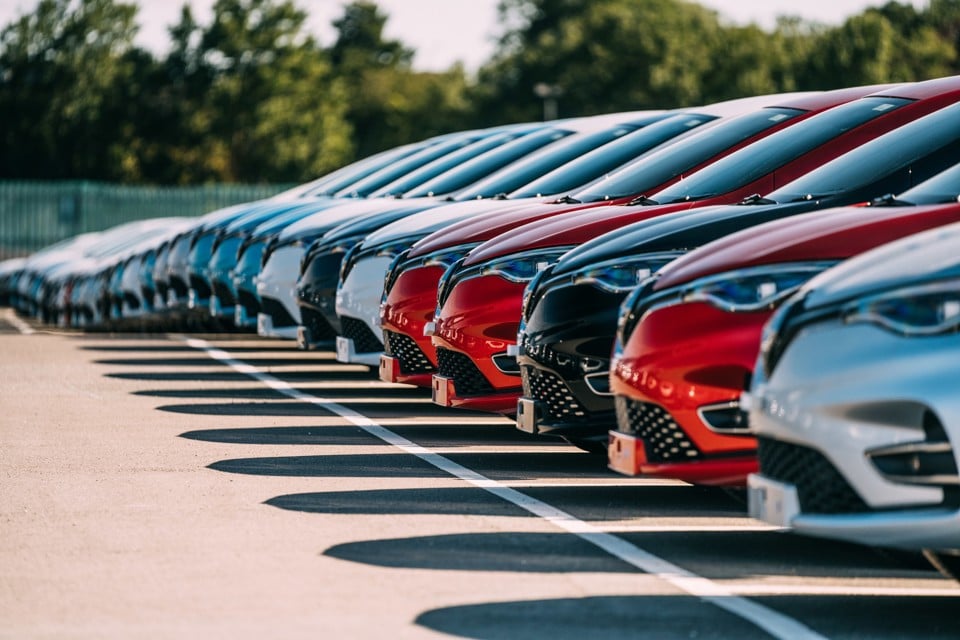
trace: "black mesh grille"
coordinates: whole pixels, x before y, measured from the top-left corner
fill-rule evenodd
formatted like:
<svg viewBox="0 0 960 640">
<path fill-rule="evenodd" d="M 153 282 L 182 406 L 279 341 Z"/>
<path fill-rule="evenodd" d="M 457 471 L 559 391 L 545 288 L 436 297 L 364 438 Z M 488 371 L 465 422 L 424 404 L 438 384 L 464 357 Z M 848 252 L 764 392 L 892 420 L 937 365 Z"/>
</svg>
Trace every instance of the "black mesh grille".
<svg viewBox="0 0 960 640">
<path fill-rule="evenodd" d="M 236 300 L 230 287 L 224 282 L 216 279 L 213 284 L 214 292 L 218 298 L 222 306 L 232 306 L 236 304 Z"/>
<path fill-rule="evenodd" d="M 618 395 L 615 400 L 618 428 L 621 432 L 634 434 L 644 442 L 647 459 L 652 462 L 671 462 L 699 460 L 704 456 L 686 435 L 668 412 L 654 404 L 641 402 Z"/>
<path fill-rule="evenodd" d="M 190 287 L 195 290 L 198 297 L 202 299 L 210 297 L 211 293 L 210 287 L 207 281 L 199 275 L 191 273 L 189 277 Z"/>
<path fill-rule="evenodd" d="M 262 297 L 260 304 L 260 312 L 270 316 L 274 328 L 288 327 L 297 325 L 297 323 L 283 305 L 277 300 L 267 297 Z"/>
<path fill-rule="evenodd" d="M 356 353 L 364 353 L 379 352 L 383 351 L 383 345 L 364 322 L 358 319 L 343 315 L 340 319 L 343 336 L 352 340 Z"/>
<path fill-rule="evenodd" d="M 312 340 L 316 342 L 323 342 L 335 340 L 337 334 L 333 327 L 327 321 L 322 314 L 310 308 L 301 306 L 300 309 L 302 325 L 309 329 Z"/>
<path fill-rule="evenodd" d="M 761 438 L 759 442 L 758 454 L 761 472 L 771 479 L 796 486 L 802 512 L 814 514 L 866 513 L 871 510 L 824 455 L 813 449 L 793 444 Z"/>
<path fill-rule="evenodd" d="M 437 351 L 439 375 L 453 379 L 457 394 L 463 396 L 482 395 L 491 393 L 495 390 L 466 354 L 438 347 Z"/>
<path fill-rule="evenodd" d="M 260 302 L 257 296 L 249 291 L 242 289 L 238 290 L 238 301 L 237 303 L 243 307 L 248 317 L 254 318 L 260 312 Z"/>
<path fill-rule="evenodd" d="M 437 370 L 412 338 L 407 335 L 384 330 L 384 353 L 398 359 L 401 372 L 408 374 L 423 373 L 431 373 Z"/>
<path fill-rule="evenodd" d="M 550 418 L 567 422 L 589 421 L 589 416 L 585 407 L 575 399 L 574 395 L 561 378 L 554 373 L 528 366 L 521 366 L 521 374 L 525 395 L 540 403 L 542 407 Z"/>
</svg>

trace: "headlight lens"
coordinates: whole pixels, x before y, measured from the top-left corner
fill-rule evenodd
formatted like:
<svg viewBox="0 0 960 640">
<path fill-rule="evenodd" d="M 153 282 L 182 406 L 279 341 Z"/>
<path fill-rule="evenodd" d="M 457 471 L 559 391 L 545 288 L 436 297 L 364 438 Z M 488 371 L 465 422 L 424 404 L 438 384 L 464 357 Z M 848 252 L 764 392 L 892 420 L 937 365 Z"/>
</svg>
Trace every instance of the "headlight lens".
<svg viewBox="0 0 960 640">
<path fill-rule="evenodd" d="M 682 300 L 686 302 L 704 301 L 728 312 L 751 312 L 771 309 L 794 292 L 815 275 L 836 264 L 835 261 L 824 262 L 794 263 L 757 267 L 711 276 L 695 282 L 683 288 Z"/>
<path fill-rule="evenodd" d="M 548 249 L 513 255 L 491 261 L 481 266 L 479 275 L 496 275 L 512 282 L 519 283 L 526 283 L 533 279 L 537 274 L 559 259 L 564 254 L 573 247 L 554 247 Z"/>
<path fill-rule="evenodd" d="M 863 322 L 875 324 L 899 334 L 907 336 L 931 336 L 957 332 L 960 327 L 960 282 L 953 281 L 927 285 L 910 287 L 865 299 L 847 307 L 842 314 L 845 323 L 850 324 Z"/>
<path fill-rule="evenodd" d="M 634 257 L 621 258 L 597 264 L 577 274 L 574 279 L 575 284 L 587 283 L 591 284 L 602 290 L 614 293 L 625 293 L 633 289 L 665 265 L 683 254 L 681 251 L 639 255 Z"/>
</svg>

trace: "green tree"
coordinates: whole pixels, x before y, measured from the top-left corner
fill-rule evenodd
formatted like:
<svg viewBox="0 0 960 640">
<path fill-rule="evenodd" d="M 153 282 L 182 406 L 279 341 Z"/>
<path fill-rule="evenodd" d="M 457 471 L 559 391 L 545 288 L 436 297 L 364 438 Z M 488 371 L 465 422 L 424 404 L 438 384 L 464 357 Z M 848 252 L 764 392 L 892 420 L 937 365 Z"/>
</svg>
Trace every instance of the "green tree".
<svg viewBox="0 0 960 640">
<path fill-rule="evenodd" d="M 150 56 L 134 49 L 131 43 L 136 31 L 136 6 L 107 0 L 41 0 L 33 13 L 19 17 L 0 33 L 0 117 L 3 121 L 0 157 L 0 174 L 9 177 L 49 178 L 106 178 L 111 176 L 110 161 L 131 132 L 125 123 L 116 119 L 123 111 L 124 87 L 132 87 L 137 72 Z"/>
</svg>

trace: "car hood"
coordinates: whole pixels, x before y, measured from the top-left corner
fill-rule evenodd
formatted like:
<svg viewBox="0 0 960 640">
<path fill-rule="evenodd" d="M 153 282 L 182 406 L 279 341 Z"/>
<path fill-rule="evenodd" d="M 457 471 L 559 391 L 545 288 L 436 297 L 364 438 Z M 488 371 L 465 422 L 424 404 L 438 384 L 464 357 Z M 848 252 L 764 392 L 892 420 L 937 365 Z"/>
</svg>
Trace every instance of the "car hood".
<svg viewBox="0 0 960 640">
<path fill-rule="evenodd" d="M 417 235 L 426 235 L 460 220 L 477 215 L 482 215 L 503 209 L 509 201 L 488 199 L 452 203 L 446 202 L 443 206 L 409 216 L 380 228 L 369 235 L 363 240 L 363 245 L 367 247 L 387 243 Z"/>
<path fill-rule="evenodd" d="M 807 283 L 798 295 L 805 295 L 805 308 L 813 308 L 835 304 L 854 298 L 898 287 L 960 277 L 960 222 L 915 234 L 879 247 L 845 261 L 839 265 L 820 274 Z"/>
<path fill-rule="evenodd" d="M 703 277 L 734 270 L 767 264 L 810 261 L 841 260 L 862 253 L 880 245 L 922 230 L 960 220 L 960 204 L 903 207 L 885 206 L 872 207 L 856 206 L 832 208 L 763 224 L 731 235 L 702 247 L 674 261 L 661 270 L 655 289 L 659 290 L 679 285 Z"/>
<path fill-rule="evenodd" d="M 308 237 L 314 237 L 320 235 L 334 227 L 356 219 L 362 216 L 398 210 L 411 206 L 412 201 L 403 202 L 399 200 L 387 198 L 372 198 L 372 199 L 338 200 L 334 206 L 324 208 L 286 227 L 278 234 L 277 241 L 281 244 Z M 424 204 L 433 200 L 423 199 Z"/>
<path fill-rule="evenodd" d="M 484 242 L 510 230 L 528 223 L 588 206 L 597 206 L 592 204 L 574 205 L 563 205 L 547 204 L 542 198 L 518 200 L 510 207 L 508 202 L 503 202 L 503 209 L 491 212 L 479 217 L 473 216 L 440 228 L 418 242 L 411 250 L 409 257 L 415 257 L 458 245 Z"/>
<path fill-rule="evenodd" d="M 689 250 L 749 226 L 761 223 L 789 213 L 778 206 L 763 206 L 755 207 L 720 205 L 681 211 L 640 221 L 594 238 L 565 254 L 554 267 L 553 274 L 557 275 L 575 272 L 599 263 L 640 254 L 666 251 Z"/>
<path fill-rule="evenodd" d="M 542 221 L 530 223 L 498 236 L 478 246 L 465 259 L 464 266 L 474 265 L 499 257 L 547 247 L 579 245 L 598 236 L 621 228 L 626 225 L 675 211 L 678 207 L 674 205 L 642 206 L 603 205 L 584 210 L 577 210 Z M 683 204 L 684 210 L 689 205 Z"/>
<path fill-rule="evenodd" d="M 348 238 L 355 238 L 365 236 L 401 219 L 438 207 L 447 206 L 446 202 L 430 198 L 420 198 L 412 200 L 398 200 L 399 206 L 386 211 L 377 211 L 362 215 L 334 227 L 323 234 L 323 243 L 336 243 Z"/>
</svg>

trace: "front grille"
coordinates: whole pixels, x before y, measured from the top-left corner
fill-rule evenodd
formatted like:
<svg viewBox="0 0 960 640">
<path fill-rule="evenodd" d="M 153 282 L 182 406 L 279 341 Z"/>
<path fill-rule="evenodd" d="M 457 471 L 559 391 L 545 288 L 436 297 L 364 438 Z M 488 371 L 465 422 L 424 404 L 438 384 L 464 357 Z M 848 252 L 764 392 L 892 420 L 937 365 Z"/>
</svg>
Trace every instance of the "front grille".
<svg viewBox="0 0 960 640">
<path fill-rule="evenodd" d="M 260 312 L 270 316 L 274 328 L 297 326 L 297 323 L 283 305 L 277 300 L 267 297 L 262 297 L 260 303 Z"/>
<path fill-rule="evenodd" d="M 565 422 L 587 422 L 589 418 L 586 408 L 576 400 L 573 394 L 561 378 L 554 373 L 528 366 L 521 366 L 521 374 L 525 395 L 539 402 L 549 417 L 555 420 L 561 420 Z"/>
<path fill-rule="evenodd" d="M 384 331 L 384 353 L 398 359 L 401 372 L 406 374 L 429 373 L 436 371 L 434 366 L 412 338 L 407 335 L 389 331 Z"/>
<path fill-rule="evenodd" d="M 618 395 L 615 400 L 618 428 L 621 432 L 634 434 L 644 442 L 647 459 L 652 462 L 682 462 L 702 459 L 703 455 L 677 424 L 669 413 L 657 405 L 638 401 Z"/>
<path fill-rule="evenodd" d="M 352 340 L 354 347 L 356 353 L 370 353 L 383 351 L 383 345 L 380 340 L 376 337 L 368 326 L 361 320 L 347 316 L 341 316 L 340 319 L 343 336 Z"/>
<path fill-rule="evenodd" d="M 533 344 L 529 339 L 529 337 L 525 337 L 522 346 L 522 351 L 526 356 L 539 363 L 556 371 L 567 378 L 575 378 L 582 374 L 578 364 L 578 359 L 574 356 L 556 351 L 547 344 L 542 343 L 538 344 Z"/>
<path fill-rule="evenodd" d="M 464 397 L 468 396 L 483 395 L 493 393 L 494 389 L 469 357 L 462 353 L 439 347 L 437 349 L 438 371 L 441 376 L 453 379 L 457 394 Z"/>
<path fill-rule="evenodd" d="M 312 340 L 316 342 L 321 342 L 334 341 L 337 335 L 336 331 L 324 317 L 323 315 L 311 308 L 301 306 L 300 310 L 302 325 L 309 329 Z"/>
<path fill-rule="evenodd" d="M 243 307 L 248 317 L 255 318 L 260 310 L 260 300 L 256 295 L 245 289 L 238 290 L 237 303 Z"/>
<path fill-rule="evenodd" d="M 198 275 L 194 274 L 189 274 L 190 287 L 195 290 L 198 297 L 202 299 L 209 298 L 211 294 L 211 290 L 207 280 Z"/>
<path fill-rule="evenodd" d="M 222 306 L 232 306 L 236 304 L 236 300 L 230 287 L 224 282 L 216 279 L 213 284 L 214 293 L 216 294 Z"/>
<path fill-rule="evenodd" d="M 762 474 L 770 479 L 796 486 L 802 512 L 812 514 L 866 513 L 872 511 L 824 455 L 813 449 L 799 445 L 761 438 L 759 442 L 758 455 Z"/>
</svg>

